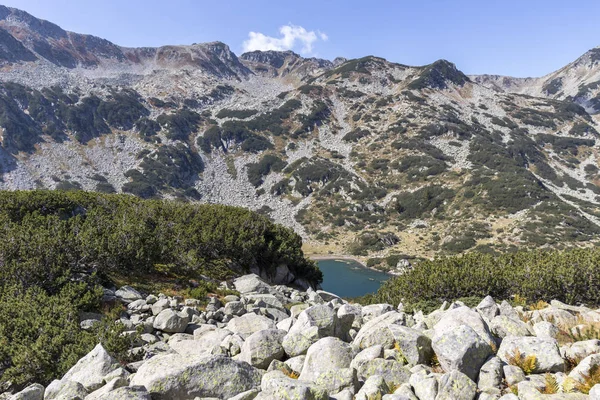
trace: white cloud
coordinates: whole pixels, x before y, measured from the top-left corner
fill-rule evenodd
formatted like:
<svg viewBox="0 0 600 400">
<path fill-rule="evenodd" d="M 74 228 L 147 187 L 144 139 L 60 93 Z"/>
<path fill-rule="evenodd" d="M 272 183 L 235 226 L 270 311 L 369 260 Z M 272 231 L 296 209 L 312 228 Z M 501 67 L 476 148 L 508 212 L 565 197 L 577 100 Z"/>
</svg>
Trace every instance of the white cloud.
<svg viewBox="0 0 600 400">
<path fill-rule="evenodd" d="M 290 24 L 279 28 L 280 37 L 271 37 L 259 32 L 249 32 L 249 39 L 243 42 L 243 51 L 246 52 L 259 50 L 263 51 L 272 50 L 279 51 L 292 50 L 297 49 L 300 53 L 309 54 L 313 52 L 313 44 L 319 40 L 323 41 L 327 41 L 328 37 L 325 33 L 318 31 L 308 31 L 303 27 Z"/>
</svg>

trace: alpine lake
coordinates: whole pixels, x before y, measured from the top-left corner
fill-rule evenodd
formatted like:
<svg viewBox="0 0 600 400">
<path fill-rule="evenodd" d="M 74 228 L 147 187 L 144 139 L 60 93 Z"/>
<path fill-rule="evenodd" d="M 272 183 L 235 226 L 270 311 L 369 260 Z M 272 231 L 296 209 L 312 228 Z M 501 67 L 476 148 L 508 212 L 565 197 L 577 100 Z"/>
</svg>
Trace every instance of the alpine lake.
<svg viewBox="0 0 600 400">
<path fill-rule="evenodd" d="M 376 292 L 383 282 L 393 277 L 388 274 L 370 269 L 353 260 L 347 259 L 320 259 L 316 261 L 323 274 L 323 282 L 321 285 L 324 290 L 335 294 L 341 297 L 348 298 L 360 296 L 367 294 Z"/>
</svg>

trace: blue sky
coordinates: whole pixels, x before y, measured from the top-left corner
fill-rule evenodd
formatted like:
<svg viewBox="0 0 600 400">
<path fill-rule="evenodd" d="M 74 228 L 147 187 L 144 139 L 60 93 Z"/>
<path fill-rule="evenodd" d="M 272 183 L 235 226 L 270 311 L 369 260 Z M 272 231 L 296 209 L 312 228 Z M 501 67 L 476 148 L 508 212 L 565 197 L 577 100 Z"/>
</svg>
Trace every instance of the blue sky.
<svg viewBox="0 0 600 400">
<path fill-rule="evenodd" d="M 304 55 L 332 59 L 338 56 L 353 58 L 376 54 L 391 61 L 412 65 L 425 65 L 443 57 L 455 63 L 467 74 L 489 73 L 516 76 L 541 76 L 560 68 L 593 47 L 600 46 L 600 30 L 598 24 L 600 0 L 569 2 L 554 0 L 424 0 L 416 1 L 396 0 L 376 1 L 280 0 L 276 1 L 258 0 L 249 1 L 231 0 L 212 1 L 194 0 L 103 0 L 99 1 L 75 0 L 0 0 L 5 5 L 23 9 L 37 17 L 51 21 L 68 30 L 100 36 L 122 46 L 158 46 L 168 44 L 186 44 L 218 40 L 226 42 L 238 56 L 245 48 L 290 48 Z M 244 46 L 251 32 L 253 39 Z"/>
</svg>

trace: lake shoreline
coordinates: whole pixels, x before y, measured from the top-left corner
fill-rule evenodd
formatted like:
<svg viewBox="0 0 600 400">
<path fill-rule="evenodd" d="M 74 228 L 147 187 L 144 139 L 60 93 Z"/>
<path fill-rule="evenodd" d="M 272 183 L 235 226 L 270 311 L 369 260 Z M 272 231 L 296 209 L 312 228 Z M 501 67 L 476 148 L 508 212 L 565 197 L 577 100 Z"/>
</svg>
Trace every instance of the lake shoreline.
<svg viewBox="0 0 600 400">
<path fill-rule="evenodd" d="M 364 268 L 370 270 L 387 274 L 391 277 L 400 275 L 389 271 L 383 271 L 372 267 L 368 267 L 363 259 L 352 256 L 346 255 L 334 255 L 330 254 L 324 255 L 315 254 L 311 255 L 306 256 L 312 260 L 316 261 L 323 260 L 350 260 L 355 262 L 359 264 Z"/>
</svg>

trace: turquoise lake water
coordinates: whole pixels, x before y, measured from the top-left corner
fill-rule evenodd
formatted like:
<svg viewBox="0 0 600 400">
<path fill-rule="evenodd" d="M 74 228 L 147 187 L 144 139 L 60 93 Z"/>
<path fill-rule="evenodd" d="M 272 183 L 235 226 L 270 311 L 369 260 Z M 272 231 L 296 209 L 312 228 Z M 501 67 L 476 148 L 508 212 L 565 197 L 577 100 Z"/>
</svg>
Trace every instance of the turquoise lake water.
<svg viewBox="0 0 600 400">
<path fill-rule="evenodd" d="M 328 291 L 343 297 L 354 297 L 376 292 L 382 283 L 391 277 L 390 275 L 363 267 L 361 264 L 351 260 L 318 260 L 318 265 L 323 273 L 324 277 L 322 285 L 324 291 Z"/>
</svg>

